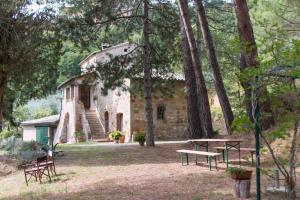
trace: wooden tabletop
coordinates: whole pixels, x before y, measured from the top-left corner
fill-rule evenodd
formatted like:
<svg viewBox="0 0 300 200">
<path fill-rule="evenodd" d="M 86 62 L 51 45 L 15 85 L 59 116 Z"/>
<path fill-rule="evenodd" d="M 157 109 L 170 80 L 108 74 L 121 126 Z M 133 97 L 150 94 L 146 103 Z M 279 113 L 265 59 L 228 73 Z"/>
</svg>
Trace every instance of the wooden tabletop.
<svg viewBox="0 0 300 200">
<path fill-rule="evenodd" d="M 186 141 L 189 142 L 242 142 L 247 141 L 249 140 L 241 139 L 190 139 Z"/>
</svg>

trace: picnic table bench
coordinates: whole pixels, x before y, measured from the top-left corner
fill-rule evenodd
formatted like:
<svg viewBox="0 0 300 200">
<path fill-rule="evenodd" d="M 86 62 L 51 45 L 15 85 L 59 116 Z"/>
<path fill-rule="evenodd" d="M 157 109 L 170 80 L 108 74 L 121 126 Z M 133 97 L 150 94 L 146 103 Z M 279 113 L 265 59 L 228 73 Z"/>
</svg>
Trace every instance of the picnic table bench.
<svg viewBox="0 0 300 200">
<path fill-rule="evenodd" d="M 210 152 L 202 151 L 191 150 L 181 149 L 182 150 L 177 150 L 177 152 L 181 153 L 181 157 L 182 165 L 184 165 L 183 162 L 183 155 L 184 153 L 186 157 L 186 161 L 187 165 L 189 164 L 188 155 L 189 154 L 193 154 L 197 156 L 197 155 L 203 155 L 207 157 L 208 158 L 208 162 L 210 171 L 211 171 L 211 158 L 213 157 L 215 161 L 215 166 L 217 170 L 217 161 L 216 157 L 221 155 L 221 153 Z M 195 161 L 197 165 L 197 157 L 196 157 Z"/>
<path fill-rule="evenodd" d="M 245 151 L 250 152 L 251 156 L 251 161 L 252 165 L 254 164 L 254 160 L 253 157 L 256 151 L 255 148 L 239 148 L 240 151 Z M 223 158 L 223 162 L 225 162 L 225 152 L 226 148 L 224 147 L 214 147 L 214 149 L 216 149 L 219 153 L 221 150 Z M 231 148 L 227 150 L 232 150 L 237 151 L 237 149 L 235 148 Z"/>
<path fill-rule="evenodd" d="M 229 151 L 231 149 L 236 149 L 238 152 L 239 163 L 241 166 L 240 153 L 240 143 L 245 141 L 246 142 L 248 140 L 240 139 L 231 139 L 229 138 L 225 139 L 221 139 L 215 138 L 217 139 L 190 139 L 186 141 L 189 142 L 193 143 L 195 151 L 202 147 L 208 152 L 208 149 L 209 143 L 214 142 L 220 142 L 224 143 L 225 151 L 225 160 L 226 166 L 228 169 Z"/>
</svg>

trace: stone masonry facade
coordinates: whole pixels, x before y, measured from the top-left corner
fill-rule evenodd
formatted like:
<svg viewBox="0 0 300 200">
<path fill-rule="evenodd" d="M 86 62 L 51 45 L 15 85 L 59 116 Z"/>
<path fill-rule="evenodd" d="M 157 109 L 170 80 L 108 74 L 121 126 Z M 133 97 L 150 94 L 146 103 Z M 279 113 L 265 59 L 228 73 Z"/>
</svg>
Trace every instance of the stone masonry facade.
<svg viewBox="0 0 300 200">
<path fill-rule="evenodd" d="M 186 101 L 185 86 L 184 81 L 170 80 L 167 84 L 165 91 L 154 91 L 152 100 L 153 112 L 154 133 L 156 139 L 160 140 L 175 139 L 179 139 L 186 138 L 187 134 L 187 114 Z M 130 99 L 131 107 L 131 131 L 133 135 L 136 132 L 144 131 L 146 123 L 145 116 L 144 99 L 143 94 L 139 92 L 134 92 L 136 93 L 131 93 Z M 163 119 L 159 119 L 158 113 L 159 111 L 159 107 L 164 107 L 164 114 Z M 132 84 L 141 84 L 141 81 L 132 81 Z"/>
</svg>

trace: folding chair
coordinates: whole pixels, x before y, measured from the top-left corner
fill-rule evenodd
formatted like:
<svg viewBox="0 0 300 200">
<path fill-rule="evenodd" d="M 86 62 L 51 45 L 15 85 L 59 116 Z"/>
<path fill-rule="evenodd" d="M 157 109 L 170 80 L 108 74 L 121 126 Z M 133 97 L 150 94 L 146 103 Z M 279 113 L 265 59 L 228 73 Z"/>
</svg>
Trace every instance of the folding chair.
<svg viewBox="0 0 300 200">
<path fill-rule="evenodd" d="M 44 157 L 37 158 L 37 164 L 38 162 L 39 166 L 43 166 L 41 167 L 45 166 L 49 167 L 52 175 L 56 175 L 56 171 L 54 159 L 53 154 L 53 152 L 49 150 L 48 153 L 48 155 Z"/>
<path fill-rule="evenodd" d="M 39 179 L 40 185 L 42 182 L 42 176 L 47 176 L 49 178 L 50 182 L 52 181 L 51 178 L 49 170 L 49 166 L 40 166 L 38 162 L 35 163 L 23 165 L 23 169 L 25 178 L 26 184 L 28 187 L 28 183 L 31 178 L 31 177 L 35 177 L 36 183 Z M 26 176 L 30 175 L 30 177 L 29 178 Z"/>
</svg>

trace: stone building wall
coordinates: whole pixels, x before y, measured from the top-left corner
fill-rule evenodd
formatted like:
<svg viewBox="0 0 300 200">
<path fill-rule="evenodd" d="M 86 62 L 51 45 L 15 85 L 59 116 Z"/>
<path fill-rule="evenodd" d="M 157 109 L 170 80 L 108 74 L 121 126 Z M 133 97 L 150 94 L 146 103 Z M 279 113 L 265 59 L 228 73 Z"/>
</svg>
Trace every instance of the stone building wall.
<svg viewBox="0 0 300 200">
<path fill-rule="evenodd" d="M 102 84 L 100 80 L 99 83 L 92 88 L 92 93 L 91 91 L 92 97 L 90 98 L 94 99 L 92 104 L 92 108 L 95 108 L 98 113 L 98 115 L 102 124 L 103 128 L 105 127 L 105 112 L 108 112 L 109 120 L 109 131 L 115 131 L 117 128 L 117 114 L 123 114 L 122 126 L 122 130 L 125 134 L 125 140 L 128 141 L 130 140 L 130 132 L 131 134 L 130 125 L 130 93 L 127 91 L 123 91 L 119 88 L 118 88 L 114 90 L 108 90 L 108 94 L 104 95 L 101 90 Z M 126 80 L 126 85 L 130 85 L 130 80 Z"/>
<path fill-rule="evenodd" d="M 186 138 L 187 132 L 187 119 L 185 86 L 184 81 L 169 81 L 164 91 L 155 91 L 153 97 L 153 110 L 154 134 L 156 139 L 160 140 L 175 139 L 179 139 Z M 143 93 L 136 92 L 131 94 L 130 100 L 131 104 L 131 133 L 134 134 L 135 132 L 144 131 L 145 129 L 145 122 L 146 124 L 145 115 L 144 100 Z M 157 118 L 157 107 L 163 105 L 165 108 L 165 118 L 162 120 Z M 142 84 L 141 81 L 132 80 L 132 84 Z"/>
</svg>

